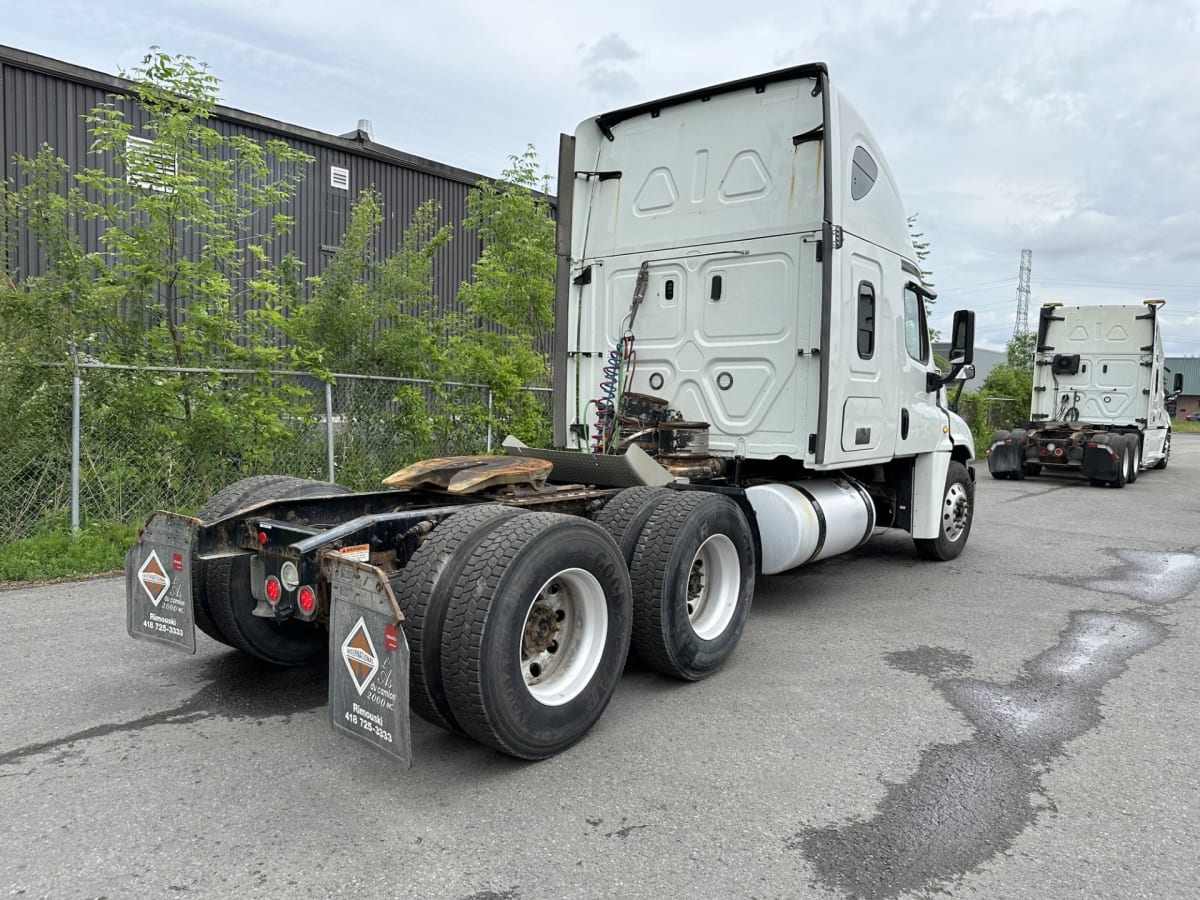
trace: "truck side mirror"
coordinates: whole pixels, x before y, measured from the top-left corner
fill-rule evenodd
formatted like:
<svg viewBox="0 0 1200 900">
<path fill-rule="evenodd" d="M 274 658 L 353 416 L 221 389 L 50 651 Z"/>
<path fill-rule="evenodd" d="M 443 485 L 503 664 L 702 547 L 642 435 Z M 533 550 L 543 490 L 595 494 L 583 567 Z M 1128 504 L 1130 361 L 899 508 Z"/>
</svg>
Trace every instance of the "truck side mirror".
<svg viewBox="0 0 1200 900">
<path fill-rule="evenodd" d="M 958 398 L 962 391 L 962 386 L 966 379 L 974 376 L 973 365 L 974 335 L 975 313 L 970 310 L 958 310 L 954 313 L 952 329 L 952 340 L 949 354 L 950 372 L 945 375 L 934 373 L 926 373 L 926 390 L 931 393 L 959 377 L 961 373 L 969 368 L 969 372 L 959 383 L 959 389 L 951 405 L 951 409 L 956 409 Z"/>
<path fill-rule="evenodd" d="M 954 313 L 952 329 L 952 340 L 949 358 L 954 365 L 965 365 L 973 363 L 975 313 L 970 310 L 958 310 Z"/>
<path fill-rule="evenodd" d="M 1173 378 L 1173 384 L 1172 393 L 1177 394 L 1182 393 L 1183 387 L 1183 372 L 1175 372 Z"/>
</svg>

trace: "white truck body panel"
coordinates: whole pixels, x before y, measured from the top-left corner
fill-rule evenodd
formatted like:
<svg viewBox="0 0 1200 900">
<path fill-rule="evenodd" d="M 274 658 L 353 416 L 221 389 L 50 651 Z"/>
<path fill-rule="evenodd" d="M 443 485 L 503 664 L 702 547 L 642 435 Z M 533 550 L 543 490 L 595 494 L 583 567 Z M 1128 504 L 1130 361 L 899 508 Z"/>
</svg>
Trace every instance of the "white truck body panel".
<svg viewBox="0 0 1200 900">
<path fill-rule="evenodd" d="M 587 449 L 606 362 L 624 334 L 632 333 L 637 360 L 629 390 L 663 398 L 688 421 L 710 423 L 708 443 L 712 453 L 755 459 L 789 457 L 814 470 L 831 470 L 952 449 L 950 434 L 969 434 L 925 378 L 933 370 L 921 299 L 905 287 L 921 280 L 900 198 L 886 160 L 859 115 L 830 84 L 822 66 L 806 66 L 582 121 L 575 133 L 567 317 L 565 374 L 567 446 Z M 860 294 L 872 292 L 870 353 L 861 348 Z M 632 304 L 639 268 L 648 264 L 646 296 L 634 314 Z"/>
</svg>

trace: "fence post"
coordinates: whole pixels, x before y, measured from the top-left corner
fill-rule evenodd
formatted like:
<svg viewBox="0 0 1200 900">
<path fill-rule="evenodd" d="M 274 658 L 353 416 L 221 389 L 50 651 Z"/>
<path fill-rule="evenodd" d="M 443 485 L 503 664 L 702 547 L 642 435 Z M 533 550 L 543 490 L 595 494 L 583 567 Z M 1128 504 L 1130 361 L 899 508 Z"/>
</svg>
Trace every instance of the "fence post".
<svg viewBox="0 0 1200 900">
<path fill-rule="evenodd" d="M 334 443 L 332 387 L 331 381 L 325 381 L 325 404 L 327 448 L 327 470 L 328 476 L 327 480 L 331 483 L 335 482 Z"/>
<path fill-rule="evenodd" d="M 80 525 L 80 409 L 81 397 L 81 381 L 79 370 L 75 368 L 72 379 L 71 455 L 71 528 L 73 533 L 78 533 Z"/>
<path fill-rule="evenodd" d="M 487 392 L 487 409 L 488 413 L 487 432 L 487 442 L 486 449 L 489 454 L 492 452 L 493 444 L 493 392 L 489 385 Z"/>
</svg>

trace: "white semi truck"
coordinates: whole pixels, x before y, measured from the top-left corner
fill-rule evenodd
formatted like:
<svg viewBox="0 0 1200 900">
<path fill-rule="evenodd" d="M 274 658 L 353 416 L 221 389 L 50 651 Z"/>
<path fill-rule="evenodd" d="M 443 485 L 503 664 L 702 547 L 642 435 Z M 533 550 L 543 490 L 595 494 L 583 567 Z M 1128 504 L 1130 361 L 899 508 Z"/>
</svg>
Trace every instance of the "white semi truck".
<svg viewBox="0 0 1200 900">
<path fill-rule="evenodd" d="M 561 142 L 553 450 L 506 441 L 507 455 L 422 461 L 387 478 L 388 489 L 356 494 L 330 484 L 276 476 L 247 479 L 220 491 L 195 517 L 161 512 L 149 518 L 127 558 L 129 632 L 195 652 L 195 630 L 275 664 L 301 664 L 329 655 L 331 721 L 337 728 L 409 763 L 409 712 L 519 758 L 547 758 L 578 741 L 603 713 L 631 650 L 666 675 L 692 681 L 715 673 L 734 651 L 748 617 L 756 579 L 859 547 L 881 527 L 908 531 L 920 555 L 939 561 L 958 557 L 968 539 L 975 507 L 970 431 L 948 404 L 945 384 L 971 361 L 974 321 L 969 310 L 954 314 L 951 374 L 936 371 L 928 340 L 924 286 L 893 177 L 865 123 L 832 85 L 822 63 L 726 83 L 589 118 Z"/>
<path fill-rule="evenodd" d="M 1092 485 L 1121 488 L 1137 480 L 1140 468 L 1166 469 L 1170 454 L 1171 430 L 1167 402 L 1182 389 L 1182 372 L 1168 389 L 1161 334 L 1160 310 L 1165 301 L 1153 298 L 1140 305 L 1068 306 L 1055 302 L 1044 304 L 1039 314 L 1030 417 L 1020 428 L 995 432 L 987 451 L 989 471 L 995 479 L 1021 479 L 1044 472 L 1080 471 Z"/>
</svg>

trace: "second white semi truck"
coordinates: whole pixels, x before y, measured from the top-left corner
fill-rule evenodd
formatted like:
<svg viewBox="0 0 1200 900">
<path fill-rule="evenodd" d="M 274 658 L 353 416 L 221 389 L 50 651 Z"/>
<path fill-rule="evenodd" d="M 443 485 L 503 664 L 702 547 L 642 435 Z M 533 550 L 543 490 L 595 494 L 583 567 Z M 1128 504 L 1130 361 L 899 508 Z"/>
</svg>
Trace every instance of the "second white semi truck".
<svg viewBox="0 0 1200 900">
<path fill-rule="evenodd" d="M 193 516 L 159 512 L 147 521 L 127 559 L 129 632 L 195 652 L 195 627 L 216 640 L 279 665 L 329 657 L 331 721 L 337 728 L 407 763 L 410 712 L 520 758 L 541 759 L 568 748 L 585 734 L 607 706 L 630 651 L 667 676 L 693 681 L 714 674 L 733 654 L 746 623 L 757 579 L 860 547 L 881 527 L 909 533 L 920 556 L 955 559 L 967 543 L 975 509 L 970 430 L 948 405 L 945 383 L 972 359 L 973 314 L 955 313 L 951 374 L 936 371 L 929 344 L 923 281 L 896 184 L 866 124 L 830 82 L 825 65 L 815 63 L 721 84 L 587 118 L 560 145 L 553 450 L 506 441 L 507 456 L 425 460 L 386 479 L 390 489 L 361 493 L 290 477 L 259 477 L 229 486 Z"/>
<path fill-rule="evenodd" d="M 1171 431 L 1167 402 L 1182 389 L 1182 373 L 1178 373 L 1169 386 L 1162 345 L 1160 311 L 1164 301 L 1155 298 L 1136 305 L 1068 306 L 1054 302 L 1042 306 L 1038 323 L 1030 417 L 1020 428 L 995 432 L 987 452 L 989 471 L 995 479 L 1021 479 L 1047 472 L 1081 472 L 1093 485 L 1121 488 L 1137 480 L 1141 468 L 1165 469 L 1170 455 Z"/>
</svg>

